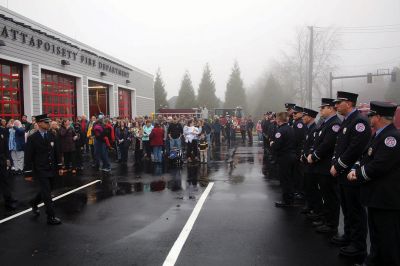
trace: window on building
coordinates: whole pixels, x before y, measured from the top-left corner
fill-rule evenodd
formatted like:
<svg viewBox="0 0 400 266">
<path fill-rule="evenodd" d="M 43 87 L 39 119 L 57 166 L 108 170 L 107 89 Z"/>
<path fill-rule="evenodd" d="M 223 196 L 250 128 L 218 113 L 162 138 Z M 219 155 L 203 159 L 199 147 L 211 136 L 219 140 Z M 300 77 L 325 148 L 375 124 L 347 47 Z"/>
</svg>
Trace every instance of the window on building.
<svg viewBox="0 0 400 266">
<path fill-rule="evenodd" d="M 22 87 L 21 65 L 10 62 L 4 60 L 0 60 L 0 117 L 7 119 L 20 119 L 23 114 Z"/>
<path fill-rule="evenodd" d="M 131 95 L 131 91 L 126 89 L 123 89 L 119 88 L 118 93 L 119 99 L 118 104 L 119 102 L 119 116 L 122 118 L 132 118 L 132 112 Z"/>
<path fill-rule="evenodd" d="M 42 70 L 41 76 L 42 86 L 42 101 L 43 113 L 49 113 L 52 117 L 59 118 L 63 118 L 74 119 L 76 116 L 76 81 L 74 77 L 58 73 L 45 70 Z"/>
</svg>

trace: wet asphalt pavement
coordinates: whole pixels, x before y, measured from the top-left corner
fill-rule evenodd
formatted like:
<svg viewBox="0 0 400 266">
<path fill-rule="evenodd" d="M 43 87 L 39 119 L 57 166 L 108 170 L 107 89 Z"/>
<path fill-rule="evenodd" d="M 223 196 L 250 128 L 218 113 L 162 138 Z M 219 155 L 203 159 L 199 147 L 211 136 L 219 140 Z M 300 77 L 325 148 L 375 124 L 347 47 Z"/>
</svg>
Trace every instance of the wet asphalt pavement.
<svg viewBox="0 0 400 266">
<path fill-rule="evenodd" d="M 54 194 L 58 195 L 98 179 L 103 181 L 56 201 L 56 212 L 63 222 L 62 226 L 47 226 L 43 207 L 39 218 L 34 218 L 28 213 L 0 225 L 0 265 L 162 265 L 208 183 L 215 182 L 178 258 L 176 265 L 336 265 L 351 265 L 352 262 L 338 256 L 338 249 L 328 243 L 328 237 L 314 233 L 311 225 L 300 212 L 300 208 L 276 209 L 273 202 L 280 199 L 279 181 L 266 178 L 263 174 L 263 152 L 261 146 L 238 145 L 232 158 L 233 151 L 223 147 L 212 153 L 212 160 L 207 165 L 191 164 L 180 168 L 147 164 L 140 172 L 129 163 L 127 168 L 114 163 L 111 176 L 105 175 L 88 168 L 81 175 L 58 178 Z M 27 182 L 17 175 L 14 179 L 15 196 L 19 201 L 18 211 L 12 212 L 0 211 L 0 220 L 29 207 L 28 202 L 37 189 L 35 184 Z"/>
</svg>

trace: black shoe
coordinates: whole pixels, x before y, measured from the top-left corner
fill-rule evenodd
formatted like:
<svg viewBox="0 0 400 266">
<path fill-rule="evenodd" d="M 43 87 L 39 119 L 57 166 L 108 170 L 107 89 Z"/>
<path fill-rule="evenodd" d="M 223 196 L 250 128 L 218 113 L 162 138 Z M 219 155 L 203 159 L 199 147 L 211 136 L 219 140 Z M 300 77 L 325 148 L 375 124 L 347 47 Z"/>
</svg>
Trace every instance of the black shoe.
<svg viewBox="0 0 400 266">
<path fill-rule="evenodd" d="M 356 247 L 352 244 L 349 245 L 344 247 L 341 247 L 339 253 L 344 256 L 348 257 L 361 256 L 365 256 L 366 254 L 366 250 L 362 249 L 360 249 Z"/>
<path fill-rule="evenodd" d="M 32 208 L 32 212 L 34 215 L 35 216 L 39 216 L 40 214 L 40 212 L 37 205 L 32 202 L 30 202 L 30 204 Z"/>
<path fill-rule="evenodd" d="M 52 225 L 60 225 L 62 223 L 60 219 L 56 217 L 48 217 L 47 220 L 47 224 Z"/>
<path fill-rule="evenodd" d="M 324 234 L 333 233 L 337 233 L 337 228 L 332 227 L 328 225 L 324 224 L 325 225 L 322 225 L 316 228 L 316 232 Z"/>
<path fill-rule="evenodd" d="M 322 220 L 318 220 L 313 222 L 312 221 L 312 226 L 315 227 L 319 227 L 325 224 L 324 223 Z"/>
<path fill-rule="evenodd" d="M 306 214 L 307 219 L 314 221 L 318 220 L 320 219 L 322 215 L 319 213 L 313 212 L 315 211 L 310 211 L 310 212 Z"/>
<path fill-rule="evenodd" d="M 303 207 L 300 212 L 301 214 L 305 214 L 310 213 L 311 210 L 312 212 L 312 209 L 308 207 Z"/>
<path fill-rule="evenodd" d="M 349 245 L 350 242 L 347 237 L 339 235 L 336 235 L 331 238 L 330 243 L 332 243 L 333 244 L 341 247 Z"/>
<path fill-rule="evenodd" d="M 7 203 L 6 201 L 4 206 L 6 210 L 10 211 L 14 211 L 17 207 L 17 205 L 18 201 L 13 199 L 10 200 L 7 201 Z"/>
<path fill-rule="evenodd" d="M 293 203 L 282 201 L 278 201 L 276 202 L 275 203 L 275 207 L 281 208 L 284 207 L 293 207 L 294 205 Z"/>
</svg>

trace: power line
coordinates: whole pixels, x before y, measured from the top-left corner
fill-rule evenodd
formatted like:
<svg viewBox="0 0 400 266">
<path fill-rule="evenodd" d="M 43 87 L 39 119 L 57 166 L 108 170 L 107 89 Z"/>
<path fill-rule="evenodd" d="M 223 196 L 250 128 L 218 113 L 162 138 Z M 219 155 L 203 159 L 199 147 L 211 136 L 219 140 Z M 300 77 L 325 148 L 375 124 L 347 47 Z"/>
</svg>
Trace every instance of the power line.
<svg viewBox="0 0 400 266">
<path fill-rule="evenodd" d="M 400 24 L 388 24 L 384 25 L 378 25 L 360 26 L 346 26 L 340 27 L 338 28 L 345 29 L 368 29 L 381 28 L 396 27 L 400 27 Z M 321 26 L 315 26 L 315 28 L 319 28 L 324 29 L 332 28 L 333 27 Z"/>
<path fill-rule="evenodd" d="M 396 48 L 400 48 L 400 45 L 393 45 L 395 46 L 390 46 L 374 47 L 369 47 L 353 48 L 336 48 L 331 50 L 344 50 L 348 51 L 359 50 L 374 50 L 387 49 Z"/>
</svg>

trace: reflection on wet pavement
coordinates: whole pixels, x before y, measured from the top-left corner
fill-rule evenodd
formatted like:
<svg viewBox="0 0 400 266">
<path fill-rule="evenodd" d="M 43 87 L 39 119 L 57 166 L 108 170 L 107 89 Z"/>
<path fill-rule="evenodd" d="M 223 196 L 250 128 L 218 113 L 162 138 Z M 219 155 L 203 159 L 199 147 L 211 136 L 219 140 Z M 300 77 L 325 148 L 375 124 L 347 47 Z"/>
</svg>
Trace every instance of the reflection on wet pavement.
<svg viewBox="0 0 400 266">
<path fill-rule="evenodd" d="M 219 181 L 228 182 L 233 184 L 242 183 L 245 178 L 245 173 L 235 173 L 236 164 L 248 164 L 250 166 L 256 162 L 262 164 L 262 160 L 248 150 L 248 147 L 229 148 L 222 146 L 210 151 L 210 159 L 208 164 L 190 163 L 179 166 L 172 165 L 167 162 L 156 164 L 146 161 L 140 166 L 112 164 L 112 173 L 98 172 L 91 168 L 87 163 L 84 171 L 76 176 L 70 175 L 59 177 L 55 180 L 55 188 L 52 195 L 59 195 L 98 179 L 103 181 L 94 185 L 72 194 L 56 202 L 56 206 L 67 214 L 77 213 L 83 211 L 86 204 L 92 204 L 116 196 L 121 196 L 130 194 L 151 193 L 159 193 L 165 191 L 171 191 L 176 199 L 188 199 L 192 200 L 196 199 L 197 194 L 201 194 L 203 188 L 207 187 L 210 181 Z M 29 207 L 28 202 L 37 190 L 36 184 L 24 181 L 22 177 L 18 176 L 13 179 L 13 186 L 16 197 L 20 200 L 19 208 L 14 212 L 0 212 L 0 217 L 6 217 Z"/>
</svg>

